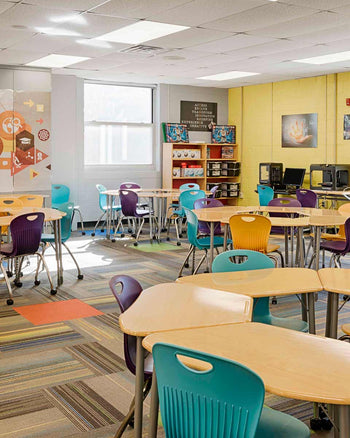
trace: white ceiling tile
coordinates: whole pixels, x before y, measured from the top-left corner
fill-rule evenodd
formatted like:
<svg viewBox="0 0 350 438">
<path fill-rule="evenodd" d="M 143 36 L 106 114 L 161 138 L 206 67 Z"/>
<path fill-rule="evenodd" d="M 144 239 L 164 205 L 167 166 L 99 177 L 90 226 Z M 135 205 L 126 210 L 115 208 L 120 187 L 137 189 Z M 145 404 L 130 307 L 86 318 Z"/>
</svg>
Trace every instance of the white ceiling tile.
<svg viewBox="0 0 350 438">
<path fill-rule="evenodd" d="M 1 28 L 0 26 L 0 49 L 8 48 L 8 47 L 21 41 L 27 41 L 34 34 L 31 32 L 20 30 L 8 28 Z"/>
<path fill-rule="evenodd" d="M 150 20 L 163 22 L 172 24 L 176 24 L 190 26 L 197 26 L 207 22 L 223 18 L 233 14 L 236 14 L 249 9 L 266 4 L 266 0 L 221 0 L 219 5 L 214 5 L 212 0 L 195 0 L 172 9 L 155 14 L 150 17 Z"/>
<path fill-rule="evenodd" d="M 74 69 L 95 70 L 103 70 L 112 67 L 118 63 L 113 63 L 113 61 L 101 60 L 101 58 L 94 58 L 96 59 L 92 59 L 80 62 L 72 65 L 71 68 Z"/>
<path fill-rule="evenodd" d="M 269 37 L 265 37 L 255 36 L 243 34 L 237 34 L 237 35 L 207 43 L 193 46 L 193 50 L 206 52 L 211 53 L 223 53 L 238 49 L 256 45 L 271 41 L 275 41 L 275 39 Z"/>
<path fill-rule="evenodd" d="M 47 53 L 22 51 L 16 50 L 7 49 L 0 52 L 0 64 L 9 65 L 18 65 L 25 64 L 45 56 L 47 55 Z"/>
<path fill-rule="evenodd" d="M 76 38 L 64 36 L 56 36 L 40 34 L 35 34 L 31 37 L 27 37 L 20 42 L 11 46 L 11 50 L 17 50 L 34 52 L 38 52 L 53 53 L 58 50 L 68 45 L 73 42 Z"/>
<path fill-rule="evenodd" d="M 0 14 L 14 6 L 14 3 L 10 3 L 6 1 L 0 1 Z"/>
<path fill-rule="evenodd" d="M 81 11 L 85 11 L 89 9 L 97 6 L 103 3 L 103 0 L 27 0 L 27 3 L 40 6 L 61 9 L 65 9 Z"/>
<path fill-rule="evenodd" d="M 300 17 L 304 17 L 316 12 L 308 8 L 289 5 L 273 2 L 241 13 L 232 15 L 222 19 L 209 22 L 204 25 L 205 28 L 223 30 L 234 32 L 244 32 L 284 22 Z"/>
<path fill-rule="evenodd" d="M 339 7 L 330 9 L 334 12 L 342 15 L 346 15 L 349 16 L 350 14 L 350 4 L 349 1 L 346 5 Z"/>
<path fill-rule="evenodd" d="M 344 6 L 349 4 L 349 0 L 307 0 L 307 6 L 313 8 L 323 10 L 329 10 L 337 7 Z M 305 6 L 306 1 L 304 0 L 284 0 L 284 2 L 293 5 L 301 6 Z"/>
<path fill-rule="evenodd" d="M 224 32 L 212 30 L 197 28 L 192 28 L 170 35 L 149 41 L 147 41 L 147 45 L 168 48 L 170 49 L 175 48 L 187 48 L 192 47 L 196 45 L 220 39 L 227 37 L 231 35 L 229 32 Z"/>
<path fill-rule="evenodd" d="M 301 40 L 316 44 L 329 43 L 334 41 L 338 41 L 350 38 L 350 28 L 348 24 L 340 26 L 333 27 L 321 30 L 322 31 L 315 31 L 301 34 L 301 35 L 293 37 L 293 41 L 299 41 Z"/>
<path fill-rule="evenodd" d="M 91 57 L 92 58 L 99 57 L 113 53 L 130 46 L 125 44 L 111 43 L 107 43 L 107 47 L 92 46 L 87 44 L 81 44 L 75 41 L 71 44 L 67 45 L 60 49 L 55 51 L 55 53 L 60 54 L 66 55 L 81 56 Z M 85 41 L 91 41 L 90 39 Z"/>
<path fill-rule="evenodd" d="M 184 4 L 190 2 L 190 0 L 111 0 L 98 7 L 93 9 L 93 12 L 104 15 L 129 18 L 144 19 L 161 12 Z"/>
<path fill-rule="evenodd" d="M 341 26 L 348 22 L 349 18 L 335 13 L 325 12 L 319 12 L 310 16 L 297 19 L 291 20 L 286 23 L 282 23 L 275 25 L 258 29 L 251 31 L 251 34 L 274 37 L 292 37 L 304 34 L 306 30 L 322 31 L 332 27 Z"/>
</svg>

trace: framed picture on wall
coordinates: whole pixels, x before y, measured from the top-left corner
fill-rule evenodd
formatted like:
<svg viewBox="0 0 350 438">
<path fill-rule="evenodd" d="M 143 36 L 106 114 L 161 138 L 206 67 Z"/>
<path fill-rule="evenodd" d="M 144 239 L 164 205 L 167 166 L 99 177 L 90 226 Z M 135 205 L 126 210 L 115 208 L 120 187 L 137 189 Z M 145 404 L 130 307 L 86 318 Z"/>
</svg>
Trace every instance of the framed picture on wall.
<svg viewBox="0 0 350 438">
<path fill-rule="evenodd" d="M 346 114 L 345 116 L 344 114 L 344 124 L 343 139 L 346 140 L 350 140 L 350 114 Z"/>
<path fill-rule="evenodd" d="M 317 148 L 318 113 L 311 113 L 309 114 L 282 115 L 282 147 L 289 148 Z"/>
<path fill-rule="evenodd" d="M 187 124 L 171 123 L 163 123 L 163 133 L 165 142 L 172 143 L 188 143 L 189 141 L 188 128 Z"/>
<path fill-rule="evenodd" d="M 211 139 L 212 143 L 217 144 L 235 144 L 236 142 L 236 126 L 234 125 L 220 125 L 212 124 L 212 132 Z"/>
</svg>

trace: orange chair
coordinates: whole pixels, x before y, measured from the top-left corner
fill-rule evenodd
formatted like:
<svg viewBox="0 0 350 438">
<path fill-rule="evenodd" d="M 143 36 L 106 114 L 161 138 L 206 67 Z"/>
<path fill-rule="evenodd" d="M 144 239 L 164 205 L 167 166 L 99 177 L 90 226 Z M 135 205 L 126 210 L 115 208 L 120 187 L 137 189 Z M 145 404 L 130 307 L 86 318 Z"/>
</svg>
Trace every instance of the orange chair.
<svg viewBox="0 0 350 438">
<path fill-rule="evenodd" d="M 18 198 L 22 201 L 24 207 L 39 207 L 39 208 L 43 206 L 43 196 L 39 195 L 30 194 L 26 195 L 23 195 Z"/>
<path fill-rule="evenodd" d="M 229 221 L 229 222 L 234 249 L 243 249 L 261 252 L 267 255 L 274 260 L 277 266 L 278 259 L 271 253 L 276 253 L 280 256 L 281 262 L 281 266 L 284 267 L 284 261 L 282 253 L 279 251 L 280 245 L 272 245 L 268 243 L 271 229 L 271 221 L 266 217 L 261 215 L 247 214 L 238 214 L 232 216 Z"/>
<path fill-rule="evenodd" d="M 8 215 L 8 212 L 4 211 L 7 208 L 21 208 L 24 206 L 22 201 L 17 197 L 6 196 L 2 196 L 1 198 L 0 196 L 0 216 L 4 216 Z M 6 227 L 0 227 L 0 233 L 2 234 L 6 234 L 8 230 L 8 229 L 7 225 Z"/>
</svg>

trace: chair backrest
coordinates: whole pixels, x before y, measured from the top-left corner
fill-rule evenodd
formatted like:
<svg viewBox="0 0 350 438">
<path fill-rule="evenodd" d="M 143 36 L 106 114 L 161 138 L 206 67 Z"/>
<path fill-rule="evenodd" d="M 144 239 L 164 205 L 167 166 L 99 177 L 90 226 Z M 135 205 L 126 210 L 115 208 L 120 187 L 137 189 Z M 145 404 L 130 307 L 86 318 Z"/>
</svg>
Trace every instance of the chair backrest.
<svg viewBox="0 0 350 438">
<path fill-rule="evenodd" d="M 346 203 L 342 205 L 338 208 L 338 210 L 339 212 L 344 213 L 350 213 L 350 203 Z M 345 239 L 346 238 L 345 231 L 345 225 L 340 225 L 339 230 L 339 235 Z"/>
<path fill-rule="evenodd" d="M 108 189 L 103 185 L 101 184 L 96 184 L 96 189 L 98 190 L 99 194 L 99 206 L 102 211 L 104 211 L 107 206 L 107 195 L 101 193 L 104 192 Z"/>
<path fill-rule="evenodd" d="M 198 240 L 197 236 L 198 232 L 198 219 L 196 215 L 190 209 L 186 208 L 184 208 L 185 213 L 187 220 L 187 237 L 189 241 L 190 244 L 196 247 L 198 247 Z"/>
<path fill-rule="evenodd" d="M 61 240 L 64 242 L 69 239 L 69 238 L 71 234 L 71 229 L 72 219 L 74 208 L 74 203 L 72 202 L 69 202 L 58 205 L 54 205 L 56 206 L 54 208 L 60 211 L 65 213 L 65 216 L 62 217 L 60 221 L 61 221 Z"/>
<path fill-rule="evenodd" d="M 213 198 L 202 198 L 194 201 L 194 209 L 208 208 L 221 207 L 223 206 L 223 204 L 220 200 Z M 207 222 L 201 221 L 199 221 L 198 226 L 198 231 L 203 234 L 210 234 L 210 228 Z M 220 222 L 216 222 L 214 226 L 214 233 L 216 234 L 220 234 L 221 232 L 221 227 Z"/>
<path fill-rule="evenodd" d="M 0 207 L 20 208 L 24 206 L 22 201 L 17 197 L 5 196 L 1 197 L 0 198 Z"/>
<path fill-rule="evenodd" d="M 296 193 L 297 199 L 300 203 L 302 207 L 311 208 L 316 208 L 317 204 L 317 195 L 314 191 L 306 189 L 301 188 L 296 190 Z"/>
<path fill-rule="evenodd" d="M 128 309 L 132 305 L 142 292 L 142 287 L 136 279 L 126 275 L 115 275 L 109 282 L 110 288 L 116 299 L 122 313 Z M 134 374 L 136 373 L 136 365 L 135 361 L 136 355 L 136 337 L 124 334 L 124 351 L 125 361 L 128 369 Z M 118 285 L 121 285 L 121 291 L 118 293 Z"/>
<path fill-rule="evenodd" d="M 70 194 L 70 190 L 68 186 L 60 184 L 52 184 L 51 189 L 52 205 L 58 205 L 66 203 L 69 201 Z"/>
<path fill-rule="evenodd" d="M 121 184 L 119 188 L 122 189 L 138 189 L 142 187 L 136 183 L 132 182 L 125 182 Z"/>
<path fill-rule="evenodd" d="M 240 250 L 234 250 L 226 251 L 216 256 L 213 262 L 212 267 L 212 272 L 227 272 L 238 271 L 255 270 L 271 268 L 275 268 L 274 262 L 266 255 L 256 251 L 246 250 L 238 249 Z"/>
<path fill-rule="evenodd" d="M 275 198 L 268 203 L 268 206 L 285 207 L 289 207 L 293 208 L 297 207 L 301 207 L 301 204 L 297 199 L 293 198 L 285 197 L 281 197 L 283 198 Z M 271 212 L 268 214 L 272 217 L 290 217 L 290 214 L 287 213 Z M 296 213 L 295 216 L 297 216 Z"/>
<path fill-rule="evenodd" d="M 35 195 L 27 194 L 29 195 L 24 195 L 19 197 L 19 198 L 22 202 L 24 207 L 42 207 L 43 205 L 43 196 L 39 195 Z"/>
<path fill-rule="evenodd" d="M 13 250 L 10 256 L 15 256 L 36 253 L 40 244 L 45 214 L 41 212 L 36 212 L 34 213 L 29 213 L 18 216 L 13 219 L 10 224 L 10 228 L 13 247 Z"/>
<path fill-rule="evenodd" d="M 263 185 L 257 185 L 257 189 L 259 198 L 259 205 L 262 206 L 267 206 L 272 199 L 274 199 L 274 191 L 271 187 Z"/>
<path fill-rule="evenodd" d="M 247 249 L 262 252 L 266 252 L 271 228 L 271 221 L 266 217 L 261 215 L 247 214 L 240 214 L 234 215 L 230 218 L 229 222 L 233 244 L 235 249 Z"/>
<path fill-rule="evenodd" d="M 181 207 L 184 208 L 184 207 L 192 210 L 194 207 L 194 202 L 198 199 L 205 198 L 205 192 L 202 190 L 188 190 L 181 192 L 179 198 L 179 202 Z"/>
<path fill-rule="evenodd" d="M 119 191 L 119 194 L 122 212 L 124 216 L 135 217 L 137 217 L 137 212 L 138 196 L 136 192 L 129 190 L 123 189 Z"/>
<path fill-rule="evenodd" d="M 205 353 L 169 344 L 157 343 L 153 347 L 152 351 L 157 378 L 161 416 L 166 436 L 170 438 L 181 437 L 193 438 L 200 437 L 225 437 L 254 438 L 261 414 L 265 392 L 263 382 L 257 374 L 243 365 L 233 361 Z M 182 360 L 186 358 L 198 360 L 207 363 L 206 369 L 201 371 L 190 368 L 178 359 L 180 355 Z"/>
<path fill-rule="evenodd" d="M 217 185 L 213 187 L 210 190 L 210 195 L 207 196 L 210 198 L 215 198 L 217 190 L 218 190 L 219 186 L 220 185 Z"/>
<path fill-rule="evenodd" d="M 199 190 L 200 188 L 200 186 L 196 183 L 185 183 L 187 184 L 182 184 L 179 189 L 180 191 L 181 192 L 187 190 Z"/>
</svg>

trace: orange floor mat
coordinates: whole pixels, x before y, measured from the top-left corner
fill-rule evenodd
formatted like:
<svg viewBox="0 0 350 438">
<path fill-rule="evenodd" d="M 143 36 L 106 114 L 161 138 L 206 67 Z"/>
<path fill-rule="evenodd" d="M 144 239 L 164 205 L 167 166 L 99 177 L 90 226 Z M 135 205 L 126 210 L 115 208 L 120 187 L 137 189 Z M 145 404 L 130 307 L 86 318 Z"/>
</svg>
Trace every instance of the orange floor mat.
<svg viewBox="0 0 350 438">
<path fill-rule="evenodd" d="M 47 324 L 52 323 L 75 319 L 94 316 L 102 315 L 102 312 L 87 304 L 77 299 L 48 303 L 16 307 L 12 308 L 18 313 L 35 325 Z"/>
</svg>

